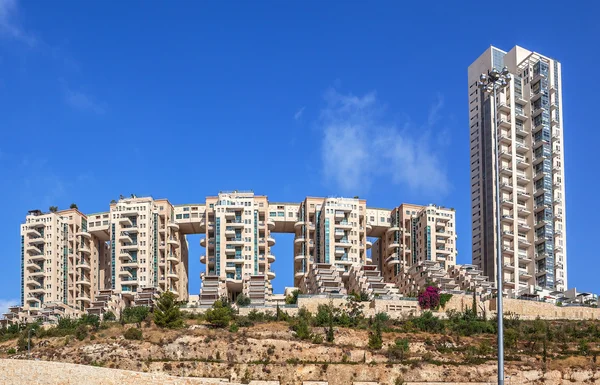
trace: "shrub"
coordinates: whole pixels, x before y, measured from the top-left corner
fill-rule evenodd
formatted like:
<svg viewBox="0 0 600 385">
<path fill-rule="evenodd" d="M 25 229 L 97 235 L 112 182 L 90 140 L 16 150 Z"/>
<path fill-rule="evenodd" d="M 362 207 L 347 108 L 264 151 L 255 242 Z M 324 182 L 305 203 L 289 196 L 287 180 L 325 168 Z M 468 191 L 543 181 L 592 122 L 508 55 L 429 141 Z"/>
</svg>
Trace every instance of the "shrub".
<svg viewBox="0 0 600 385">
<path fill-rule="evenodd" d="M 321 335 L 317 334 L 316 333 L 313 337 L 312 342 L 315 344 L 321 344 L 323 341 L 323 337 Z"/>
<path fill-rule="evenodd" d="M 157 326 L 164 328 L 180 328 L 184 326 L 183 316 L 182 315 L 179 307 L 176 303 L 174 293 L 166 291 L 162 294 L 157 301 L 153 316 L 154 321 Z"/>
<path fill-rule="evenodd" d="M 445 294 L 440 294 L 440 298 L 439 307 L 444 308 L 447 302 L 452 298 L 452 294 L 444 293 Z"/>
<path fill-rule="evenodd" d="M 103 316 L 103 321 L 115 321 L 116 319 L 116 318 L 115 314 L 111 311 L 107 311 Z"/>
<path fill-rule="evenodd" d="M 87 325 L 92 326 L 94 330 L 98 330 L 98 329 L 100 325 L 100 320 L 98 316 L 97 315 L 83 314 L 79 320 L 79 324 L 82 325 Z"/>
<path fill-rule="evenodd" d="M 379 322 L 383 323 L 389 321 L 390 319 L 389 315 L 388 314 L 383 312 L 380 312 L 376 314 L 374 318 L 375 320 L 375 322 Z"/>
<path fill-rule="evenodd" d="M 235 323 L 232 323 L 229 328 L 229 331 L 233 333 L 235 333 L 239 330 L 239 326 Z"/>
<path fill-rule="evenodd" d="M 125 324 L 129 324 L 134 323 L 139 324 L 146 319 L 149 313 L 149 308 L 145 306 L 135 306 L 133 307 L 129 307 L 124 309 L 122 313 L 122 320 Z"/>
<path fill-rule="evenodd" d="M 88 330 L 86 325 L 82 324 L 78 326 L 75 331 L 75 337 L 80 341 L 84 340 L 87 336 L 88 334 Z"/>
<path fill-rule="evenodd" d="M 294 290 L 291 294 L 291 295 L 286 296 L 285 303 L 288 304 L 297 304 L 299 292 L 298 290 Z"/>
<path fill-rule="evenodd" d="M 249 327 L 254 325 L 254 324 L 250 319 L 249 317 L 245 316 L 236 316 L 235 319 L 236 324 L 240 327 Z"/>
<path fill-rule="evenodd" d="M 419 304 L 421 308 L 425 310 L 430 309 L 436 309 L 440 304 L 440 289 L 436 287 L 432 286 L 428 286 L 425 290 L 419 294 L 418 299 Z"/>
<path fill-rule="evenodd" d="M 333 324 L 330 324 L 328 328 L 327 327 L 326 337 L 326 341 L 329 343 L 333 343 L 334 341 L 334 333 Z"/>
<path fill-rule="evenodd" d="M 250 305 L 251 303 L 251 299 L 247 296 L 242 293 L 237 296 L 236 301 L 237 306 L 241 307 L 245 307 Z"/>
<path fill-rule="evenodd" d="M 409 351 L 409 341 L 406 339 L 399 338 L 395 340 L 395 344 L 390 346 L 388 349 L 388 358 L 392 360 L 402 360 L 406 358 Z"/>
<path fill-rule="evenodd" d="M 16 352 L 15 348 L 10 348 L 9 350 L 8 348 L 7 354 L 12 355 L 12 354 L 16 354 Z"/>
<path fill-rule="evenodd" d="M 316 326 L 321 326 L 328 325 L 332 319 L 332 306 L 330 305 L 319 304 L 317 310 L 317 314 L 315 315 L 314 324 Z"/>
<path fill-rule="evenodd" d="M 220 300 L 216 300 L 211 309 L 207 310 L 205 314 L 206 321 L 210 323 L 213 327 L 224 328 L 228 326 L 231 320 L 232 316 L 232 311 L 230 307 L 225 304 Z"/>
<path fill-rule="evenodd" d="M 432 333 L 440 333 L 444 332 L 445 327 L 443 322 L 439 318 L 434 316 L 430 311 L 426 311 L 419 317 L 413 319 L 412 322 L 420 331 Z"/>
<path fill-rule="evenodd" d="M 142 340 L 143 336 L 142 332 L 140 329 L 136 328 L 130 328 L 125 331 L 123 335 L 125 339 L 130 340 Z"/>
</svg>

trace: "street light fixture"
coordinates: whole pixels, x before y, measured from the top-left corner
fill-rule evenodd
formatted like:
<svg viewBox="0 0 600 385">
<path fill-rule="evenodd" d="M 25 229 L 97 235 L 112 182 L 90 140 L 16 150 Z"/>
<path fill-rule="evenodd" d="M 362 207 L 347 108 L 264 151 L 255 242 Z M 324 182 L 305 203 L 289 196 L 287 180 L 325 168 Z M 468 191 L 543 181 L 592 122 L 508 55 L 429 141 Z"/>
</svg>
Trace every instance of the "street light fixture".
<svg viewBox="0 0 600 385">
<path fill-rule="evenodd" d="M 502 290 L 503 292 L 502 252 L 501 235 L 502 237 L 501 222 L 500 192 L 499 163 L 499 147 L 497 117 L 497 107 L 496 96 L 497 92 L 509 86 L 512 77 L 507 67 L 503 67 L 502 71 L 499 71 L 495 68 L 488 72 L 488 74 L 481 74 L 478 84 L 482 94 L 487 93 L 493 96 L 493 114 L 490 120 L 493 133 L 494 133 L 495 154 L 496 188 L 496 198 L 497 256 L 496 260 L 497 278 L 496 284 L 497 290 L 497 313 L 498 331 L 497 335 L 498 365 L 498 385 L 504 385 L 504 357 L 503 334 L 503 307 Z"/>
</svg>

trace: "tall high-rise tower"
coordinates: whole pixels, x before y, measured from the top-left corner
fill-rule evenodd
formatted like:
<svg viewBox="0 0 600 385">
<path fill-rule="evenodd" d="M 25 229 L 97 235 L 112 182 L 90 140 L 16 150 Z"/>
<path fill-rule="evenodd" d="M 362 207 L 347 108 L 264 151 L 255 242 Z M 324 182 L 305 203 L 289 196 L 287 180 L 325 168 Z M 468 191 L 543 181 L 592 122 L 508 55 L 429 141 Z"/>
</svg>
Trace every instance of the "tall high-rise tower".
<svg viewBox="0 0 600 385">
<path fill-rule="evenodd" d="M 518 295 L 542 290 L 563 290 L 567 288 L 564 156 L 563 137 L 561 63 L 541 54 L 516 46 L 507 52 L 491 47 L 469 66 L 468 79 L 470 134 L 470 162 L 471 178 L 473 263 L 479 266 L 492 282 L 496 279 L 496 217 L 501 216 L 502 251 L 504 290 Z M 501 70 L 505 65 L 513 78 L 508 86 L 498 92 L 495 102 L 489 94 L 483 94 L 477 85 L 480 75 L 494 69 Z M 496 160 L 499 156 L 499 187 L 496 183 Z M 496 189 L 500 190 L 500 208 L 495 203 Z M 497 128 L 498 143 L 496 148 L 492 126 Z"/>
</svg>

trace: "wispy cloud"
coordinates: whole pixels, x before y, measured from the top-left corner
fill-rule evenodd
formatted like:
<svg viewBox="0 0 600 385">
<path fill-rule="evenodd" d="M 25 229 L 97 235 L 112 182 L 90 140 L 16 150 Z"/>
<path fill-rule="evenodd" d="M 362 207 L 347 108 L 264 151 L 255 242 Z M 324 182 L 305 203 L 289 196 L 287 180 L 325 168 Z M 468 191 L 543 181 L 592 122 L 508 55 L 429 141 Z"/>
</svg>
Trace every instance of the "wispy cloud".
<svg viewBox="0 0 600 385">
<path fill-rule="evenodd" d="M 323 132 L 322 155 L 324 175 L 327 181 L 337 186 L 342 192 L 353 194 L 366 191 L 378 176 L 385 178 L 386 182 L 407 187 L 416 193 L 431 197 L 443 195 L 450 189 L 450 183 L 435 147 L 440 145 L 432 141 L 429 133 L 434 129 L 443 105 L 443 99 L 439 96 L 422 125 L 416 125 L 408 119 L 399 129 L 396 123 L 385 123 L 386 106 L 378 101 L 375 91 L 361 96 L 340 93 L 334 89 L 329 89 L 325 95 L 326 107 L 321 111 L 320 124 Z"/>
<path fill-rule="evenodd" d="M 80 110 L 85 111 L 89 111 L 98 114 L 105 114 L 105 107 L 104 103 L 96 101 L 91 95 L 78 90 L 74 90 L 68 86 L 63 81 L 63 85 L 65 101 L 70 107 Z"/>
<path fill-rule="evenodd" d="M 1 299 L 0 297 L 0 318 L 2 318 L 2 314 L 7 313 L 8 311 L 8 307 L 20 304 L 20 300 L 16 299 Z"/>
<path fill-rule="evenodd" d="M 297 111 L 294 115 L 294 120 L 299 120 L 302 116 L 304 112 L 305 108 L 304 106 L 297 110 Z"/>
<path fill-rule="evenodd" d="M 18 17 L 19 9 L 17 0 L 0 0 L 0 34 L 24 43 L 31 47 L 35 46 L 37 43 L 37 39 L 32 35 L 23 29 L 18 23 Z"/>
</svg>

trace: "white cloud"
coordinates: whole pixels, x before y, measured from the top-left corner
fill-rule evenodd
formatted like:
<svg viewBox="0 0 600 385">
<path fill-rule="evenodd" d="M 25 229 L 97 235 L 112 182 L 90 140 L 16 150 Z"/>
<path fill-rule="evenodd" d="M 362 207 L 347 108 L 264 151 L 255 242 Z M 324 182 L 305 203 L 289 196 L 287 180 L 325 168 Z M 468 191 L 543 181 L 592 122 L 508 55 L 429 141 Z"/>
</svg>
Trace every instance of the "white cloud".
<svg viewBox="0 0 600 385">
<path fill-rule="evenodd" d="M 65 100 L 68 105 L 76 109 L 93 112 L 97 114 L 102 114 L 105 112 L 105 108 L 102 103 L 97 102 L 89 95 L 80 91 L 76 91 L 67 87 L 65 89 Z"/>
<path fill-rule="evenodd" d="M 299 120 L 303 114 L 303 113 L 305 109 L 304 105 L 303 107 L 302 107 L 294 114 L 294 118 L 295 120 Z"/>
<path fill-rule="evenodd" d="M 35 46 L 37 42 L 36 38 L 21 28 L 16 21 L 18 12 L 18 4 L 17 0 L 0 0 L 0 35 L 5 35 L 11 38 L 22 42 L 30 46 Z"/>
<path fill-rule="evenodd" d="M 432 197 L 443 195 L 449 190 L 450 184 L 437 150 L 438 143 L 432 141 L 429 134 L 438 120 L 444 102 L 440 96 L 431 108 L 424 125 L 416 126 L 408 120 L 401 129 L 394 124 L 384 124 L 386 107 L 377 100 L 375 91 L 361 96 L 340 93 L 331 88 L 325 95 L 326 107 L 321 111 L 320 124 L 323 131 L 322 156 L 324 175 L 327 181 L 337 186 L 342 192 L 355 195 L 368 189 L 377 177 L 381 177 L 387 185 L 402 185 L 417 193 Z"/>
<path fill-rule="evenodd" d="M 12 306 L 20 304 L 20 301 L 16 299 L 0 299 L 0 318 L 2 318 L 2 314 L 7 313 L 9 305 L 10 306 Z"/>
</svg>

